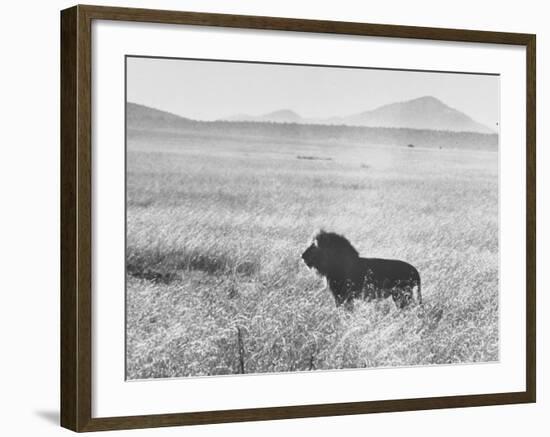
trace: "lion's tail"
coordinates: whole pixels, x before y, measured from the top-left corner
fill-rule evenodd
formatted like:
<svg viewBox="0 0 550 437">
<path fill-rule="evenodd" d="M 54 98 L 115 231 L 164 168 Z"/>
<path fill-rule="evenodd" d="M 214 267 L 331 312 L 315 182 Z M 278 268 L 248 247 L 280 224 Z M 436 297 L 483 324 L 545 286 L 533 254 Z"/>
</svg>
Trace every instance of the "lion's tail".
<svg viewBox="0 0 550 437">
<path fill-rule="evenodd" d="M 421 284 L 421 282 L 420 277 L 418 278 L 417 291 L 417 298 L 418 304 L 422 304 Z"/>
</svg>

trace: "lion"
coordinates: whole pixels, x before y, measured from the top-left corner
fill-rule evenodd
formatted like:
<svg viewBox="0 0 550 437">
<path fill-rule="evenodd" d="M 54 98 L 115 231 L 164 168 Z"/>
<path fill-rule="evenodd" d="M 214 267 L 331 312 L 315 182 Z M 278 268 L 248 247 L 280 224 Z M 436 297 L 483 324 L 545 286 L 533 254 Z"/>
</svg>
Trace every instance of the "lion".
<svg viewBox="0 0 550 437">
<path fill-rule="evenodd" d="M 413 300 L 413 290 L 416 286 L 417 303 L 422 304 L 420 275 L 416 268 L 404 261 L 390 259 L 368 258 L 361 258 L 358 252 L 346 238 L 336 233 L 321 230 L 314 235 L 311 245 L 304 251 L 301 257 L 308 268 L 314 269 L 327 280 L 327 284 L 334 297 L 337 307 L 343 305 L 348 308 L 353 308 L 353 299 L 363 299 L 368 301 L 391 297 L 398 308 L 402 309 L 408 306 Z"/>
</svg>

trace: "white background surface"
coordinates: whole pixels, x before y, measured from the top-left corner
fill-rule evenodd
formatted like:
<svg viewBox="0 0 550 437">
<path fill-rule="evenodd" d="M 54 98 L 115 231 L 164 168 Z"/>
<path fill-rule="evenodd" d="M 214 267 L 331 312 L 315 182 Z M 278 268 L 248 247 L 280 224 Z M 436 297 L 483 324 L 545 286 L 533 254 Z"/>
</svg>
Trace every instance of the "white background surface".
<svg viewBox="0 0 550 437">
<path fill-rule="evenodd" d="M 525 268 L 516 264 L 525 258 L 525 149 L 517 146 L 525 143 L 525 49 L 512 46 L 420 41 L 384 38 L 359 38 L 350 36 L 310 35 L 272 31 L 201 29 L 190 26 L 158 25 L 99 21 L 93 24 L 92 44 L 94 48 L 92 81 L 93 183 L 93 307 L 93 417 L 101 417 L 326 403 L 524 391 L 525 387 L 525 354 L 525 324 Z M 290 373 L 235 377 L 187 378 L 124 382 L 124 373 L 124 220 L 125 188 L 124 175 L 124 55 L 129 53 L 145 56 L 198 57 L 285 62 L 457 71 L 498 72 L 500 76 L 501 135 L 499 148 L 501 192 L 506 193 L 500 200 L 500 362 L 463 365 L 356 370 L 329 372 Z"/>
<path fill-rule="evenodd" d="M 2 201 L 0 235 L 1 310 L 0 325 L 2 350 L 0 372 L 4 379 L 0 392 L 1 411 L 0 432 L 4 435 L 68 435 L 68 431 L 58 428 L 59 369 L 59 224 L 59 9 L 73 4 L 65 1 L 31 2 L 3 4 L 1 32 L 2 62 L 0 86 L 2 121 L 1 129 L 0 190 Z M 550 409 L 546 394 L 548 387 L 543 369 L 549 353 L 541 347 L 549 326 L 542 318 L 549 308 L 542 292 L 547 282 L 543 264 L 550 242 L 542 225 L 549 213 L 543 193 L 548 191 L 548 178 L 541 173 L 550 163 L 542 148 L 547 133 L 543 121 L 547 104 L 550 98 L 544 77 L 549 76 L 545 42 L 550 36 L 547 26 L 548 16 L 543 2 L 529 1 L 518 3 L 464 1 L 451 3 L 420 1 L 392 1 L 372 3 L 347 1 L 222 1 L 111 1 L 103 4 L 190 10 L 385 23 L 465 28 L 538 33 L 538 59 L 538 258 L 539 402 L 534 405 L 520 405 L 330 418 L 324 418 L 134 431 L 124 434 L 209 436 L 230 435 L 250 436 L 265 435 L 333 435 L 345 432 L 377 435 L 468 436 L 488 434 L 502 436 L 545 435 Z"/>
</svg>

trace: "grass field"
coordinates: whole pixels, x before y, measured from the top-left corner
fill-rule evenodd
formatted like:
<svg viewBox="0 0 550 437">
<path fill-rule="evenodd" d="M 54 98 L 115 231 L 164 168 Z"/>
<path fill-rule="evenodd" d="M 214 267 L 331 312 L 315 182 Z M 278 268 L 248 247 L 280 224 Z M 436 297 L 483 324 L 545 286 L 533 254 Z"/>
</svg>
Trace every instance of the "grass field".
<svg viewBox="0 0 550 437">
<path fill-rule="evenodd" d="M 132 379 L 370 367 L 482 362 L 498 360 L 498 153 L 489 151 L 365 146 L 324 141 L 280 141 L 261 137 L 224 137 L 220 135 L 129 131 L 127 159 L 127 378 Z M 399 311 L 391 300 L 356 304 L 353 313 L 337 308 L 323 281 L 303 264 L 299 258 L 315 228 L 322 228 L 344 234 L 364 256 L 402 259 L 416 266 L 422 278 L 423 305 Z"/>
</svg>

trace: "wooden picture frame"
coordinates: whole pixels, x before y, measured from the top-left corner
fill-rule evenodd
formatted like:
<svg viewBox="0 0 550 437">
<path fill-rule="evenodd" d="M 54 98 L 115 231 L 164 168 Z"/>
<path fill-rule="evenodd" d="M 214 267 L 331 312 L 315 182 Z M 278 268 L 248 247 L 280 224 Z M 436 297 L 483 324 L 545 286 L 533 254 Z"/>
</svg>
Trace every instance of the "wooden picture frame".
<svg viewBox="0 0 550 437">
<path fill-rule="evenodd" d="M 61 11 L 61 425 L 77 432 L 153 427 L 343 415 L 536 402 L 536 249 L 535 244 L 536 188 L 535 140 L 536 82 L 535 75 L 536 35 L 527 34 L 310 20 L 282 18 L 87 6 L 76 6 Z M 525 391 L 437 397 L 270 407 L 117 417 L 92 417 L 92 239 L 92 82 L 92 24 L 93 20 L 102 20 L 250 29 L 384 37 L 511 45 L 525 47 L 526 51 L 526 180 L 526 260 L 526 310 Z"/>
</svg>

